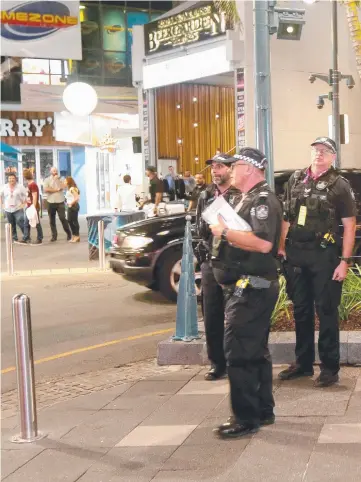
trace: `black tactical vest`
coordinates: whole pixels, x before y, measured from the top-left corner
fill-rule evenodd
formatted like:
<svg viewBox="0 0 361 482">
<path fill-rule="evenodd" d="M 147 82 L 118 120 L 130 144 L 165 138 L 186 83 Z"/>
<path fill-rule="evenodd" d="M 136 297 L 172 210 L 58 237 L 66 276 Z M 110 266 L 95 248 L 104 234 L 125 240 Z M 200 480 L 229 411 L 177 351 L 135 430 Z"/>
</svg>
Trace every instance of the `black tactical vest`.
<svg viewBox="0 0 361 482">
<path fill-rule="evenodd" d="M 333 200 L 334 196 L 331 187 L 339 178 L 339 174 L 332 167 L 325 175 L 318 179 L 314 180 L 310 178 L 305 181 L 306 177 L 306 170 L 295 172 L 293 186 L 290 186 L 289 196 L 285 203 L 285 210 L 289 213 L 290 231 L 290 235 L 293 240 L 303 242 L 313 241 L 321 238 L 327 233 L 334 234 L 337 229 L 337 223 L 335 217 L 335 208 Z M 302 212 L 306 212 L 306 217 L 302 221 Z"/>
<path fill-rule="evenodd" d="M 218 283 L 223 284 L 235 283 L 241 275 L 263 276 L 272 279 L 277 279 L 277 272 L 275 260 L 277 253 L 279 238 L 274 242 L 274 249 L 269 253 L 262 253 L 246 251 L 231 245 L 228 242 L 222 241 L 219 251 L 218 257 L 212 259 L 212 265 L 215 277 Z M 251 224 L 251 212 L 259 206 L 265 204 L 268 196 L 273 194 L 268 185 L 264 184 L 247 194 L 240 209 L 237 209 L 237 205 L 233 204 L 232 206 L 245 221 Z M 282 228 L 280 225 L 278 231 Z"/>
</svg>

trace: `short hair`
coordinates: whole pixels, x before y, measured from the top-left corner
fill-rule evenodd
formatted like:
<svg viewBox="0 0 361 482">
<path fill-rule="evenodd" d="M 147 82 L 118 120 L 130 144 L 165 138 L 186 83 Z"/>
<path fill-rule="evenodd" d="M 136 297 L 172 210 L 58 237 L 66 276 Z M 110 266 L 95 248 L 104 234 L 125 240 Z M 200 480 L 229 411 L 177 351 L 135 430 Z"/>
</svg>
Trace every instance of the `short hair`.
<svg viewBox="0 0 361 482">
<path fill-rule="evenodd" d="M 31 169 L 26 168 L 25 170 L 24 168 L 23 175 L 24 179 L 28 180 L 32 180 L 33 178 L 33 174 L 31 170 Z"/>
<path fill-rule="evenodd" d="M 15 177 L 16 181 L 17 180 L 17 176 L 16 173 L 12 172 L 11 171 L 8 175 L 7 173 L 7 179 L 10 177 Z"/>
<path fill-rule="evenodd" d="M 128 175 L 124 175 L 123 179 L 124 183 L 130 183 L 131 181 L 131 176 L 127 174 Z"/>
<path fill-rule="evenodd" d="M 148 166 L 146 169 L 146 171 L 153 172 L 151 173 L 156 173 L 157 171 L 156 172 L 156 167 L 154 166 Z"/>
</svg>

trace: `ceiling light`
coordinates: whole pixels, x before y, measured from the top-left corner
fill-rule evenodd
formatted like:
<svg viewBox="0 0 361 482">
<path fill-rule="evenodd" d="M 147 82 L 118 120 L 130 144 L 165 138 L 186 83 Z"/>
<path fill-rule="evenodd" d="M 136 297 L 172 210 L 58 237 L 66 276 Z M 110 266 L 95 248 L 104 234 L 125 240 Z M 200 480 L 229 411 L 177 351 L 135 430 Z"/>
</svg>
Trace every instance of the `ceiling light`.
<svg viewBox="0 0 361 482">
<path fill-rule="evenodd" d="M 193 127 L 198 127 L 198 123 L 196 121 L 193 125 Z"/>
<path fill-rule="evenodd" d="M 194 159 L 196 163 L 197 162 L 199 161 L 199 157 L 197 156 L 196 155 Z"/>
<path fill-rule="evenodd" d="M 290 25 L 291 26 L 288 26 L 286 30 L 287 30 L 287 33 L 291 33 L 290 34 L 294 32 L 294 27 Z"/>
<path fill-rule="evenodd" d="M 198 98 L 197 100 L 197 97 L 193 97 L 193 102 L 197 102 Z"/>
<path fill-rule="evenodd" d="M 178 144 L 182 144 L 182 139 L 180 138 L 178 138 L 177 141 Z"/>
<path fill-rule="evenodd" d="M 177 104 L 176 107 L 178 110 L 181 109 L 181 104 Z"/>
<path fill-rule="evenodd" d="M 220 118 L 220 114 L 218 112 L 215 116 L 216 119 L 219 119 Z"/>
</svg>

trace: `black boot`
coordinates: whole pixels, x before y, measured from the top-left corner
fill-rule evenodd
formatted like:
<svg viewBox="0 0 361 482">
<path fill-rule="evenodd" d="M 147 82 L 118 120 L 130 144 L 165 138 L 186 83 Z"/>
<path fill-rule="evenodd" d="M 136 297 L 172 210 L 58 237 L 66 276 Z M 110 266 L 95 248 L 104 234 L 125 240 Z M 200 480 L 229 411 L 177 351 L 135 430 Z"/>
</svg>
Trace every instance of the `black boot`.
<svg viewBox="0 0 361 482">
<path fill-rule="evenodd" d="M 237 438 L 251 434 L 255 433 L 259 430 L 258 426 L 252 424 L 248 424 L 243 422 L 239 423 L 234 420 L 230 422 L 228 421 L 215 429 L 213 431 L 215 435 L 221 438 Z"/>
<path fill-rule="evenodd" d="M 302 377 L 309 377 L 313 376 L 314 372 L 312 367 L 312 369 L 305 369 L 299 365 L 295 364 L 297 365 L 292 365 L 287 368 L 279 373 L 278 378 L 282 380 L 290 380 Z"/>
<path fill-rule="evenodd" d="M 219 379 L 220 379 L 226 376 L 226 369 L 225 367 L 221 367 L 214 365 L 213 365 L 209 371 L 204 375 L 205 380 L 209 381 L 213 381 Z"/>
<path fill-rule="evenodd" d="M 319 376 L 315 381 L 314 385 L 317 387 L 321 388 L 330 386 L 338 382 L 339 378 L 338 373 L 334 374 L 329 370 L 323 369 L 325 370 L 321 370 L 321 372 Z"/>
</svg>

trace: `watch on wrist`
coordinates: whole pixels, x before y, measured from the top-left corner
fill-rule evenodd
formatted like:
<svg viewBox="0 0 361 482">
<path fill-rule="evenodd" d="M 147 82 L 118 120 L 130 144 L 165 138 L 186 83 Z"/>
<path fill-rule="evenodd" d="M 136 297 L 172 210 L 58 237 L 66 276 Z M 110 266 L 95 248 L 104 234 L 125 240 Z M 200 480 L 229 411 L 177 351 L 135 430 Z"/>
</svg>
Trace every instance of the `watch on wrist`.
<svg viewBox="0 0 361 482">
<path fill-rule="evenodd" d="M 229 230 L 230 229 L 227 228 L 223 229 L 223 230 L 221 234 L 221 238 L 223 241 L 227 241 L 227 234 Z"/>
<path fill-rule="evenodd" d="M 351 264 L 352 260 L 352 258 L 350 257 L 346 257 L 342 256 L 340 257 L 341 261 L 345 261 L 347 264 Z"/>
</svg>

